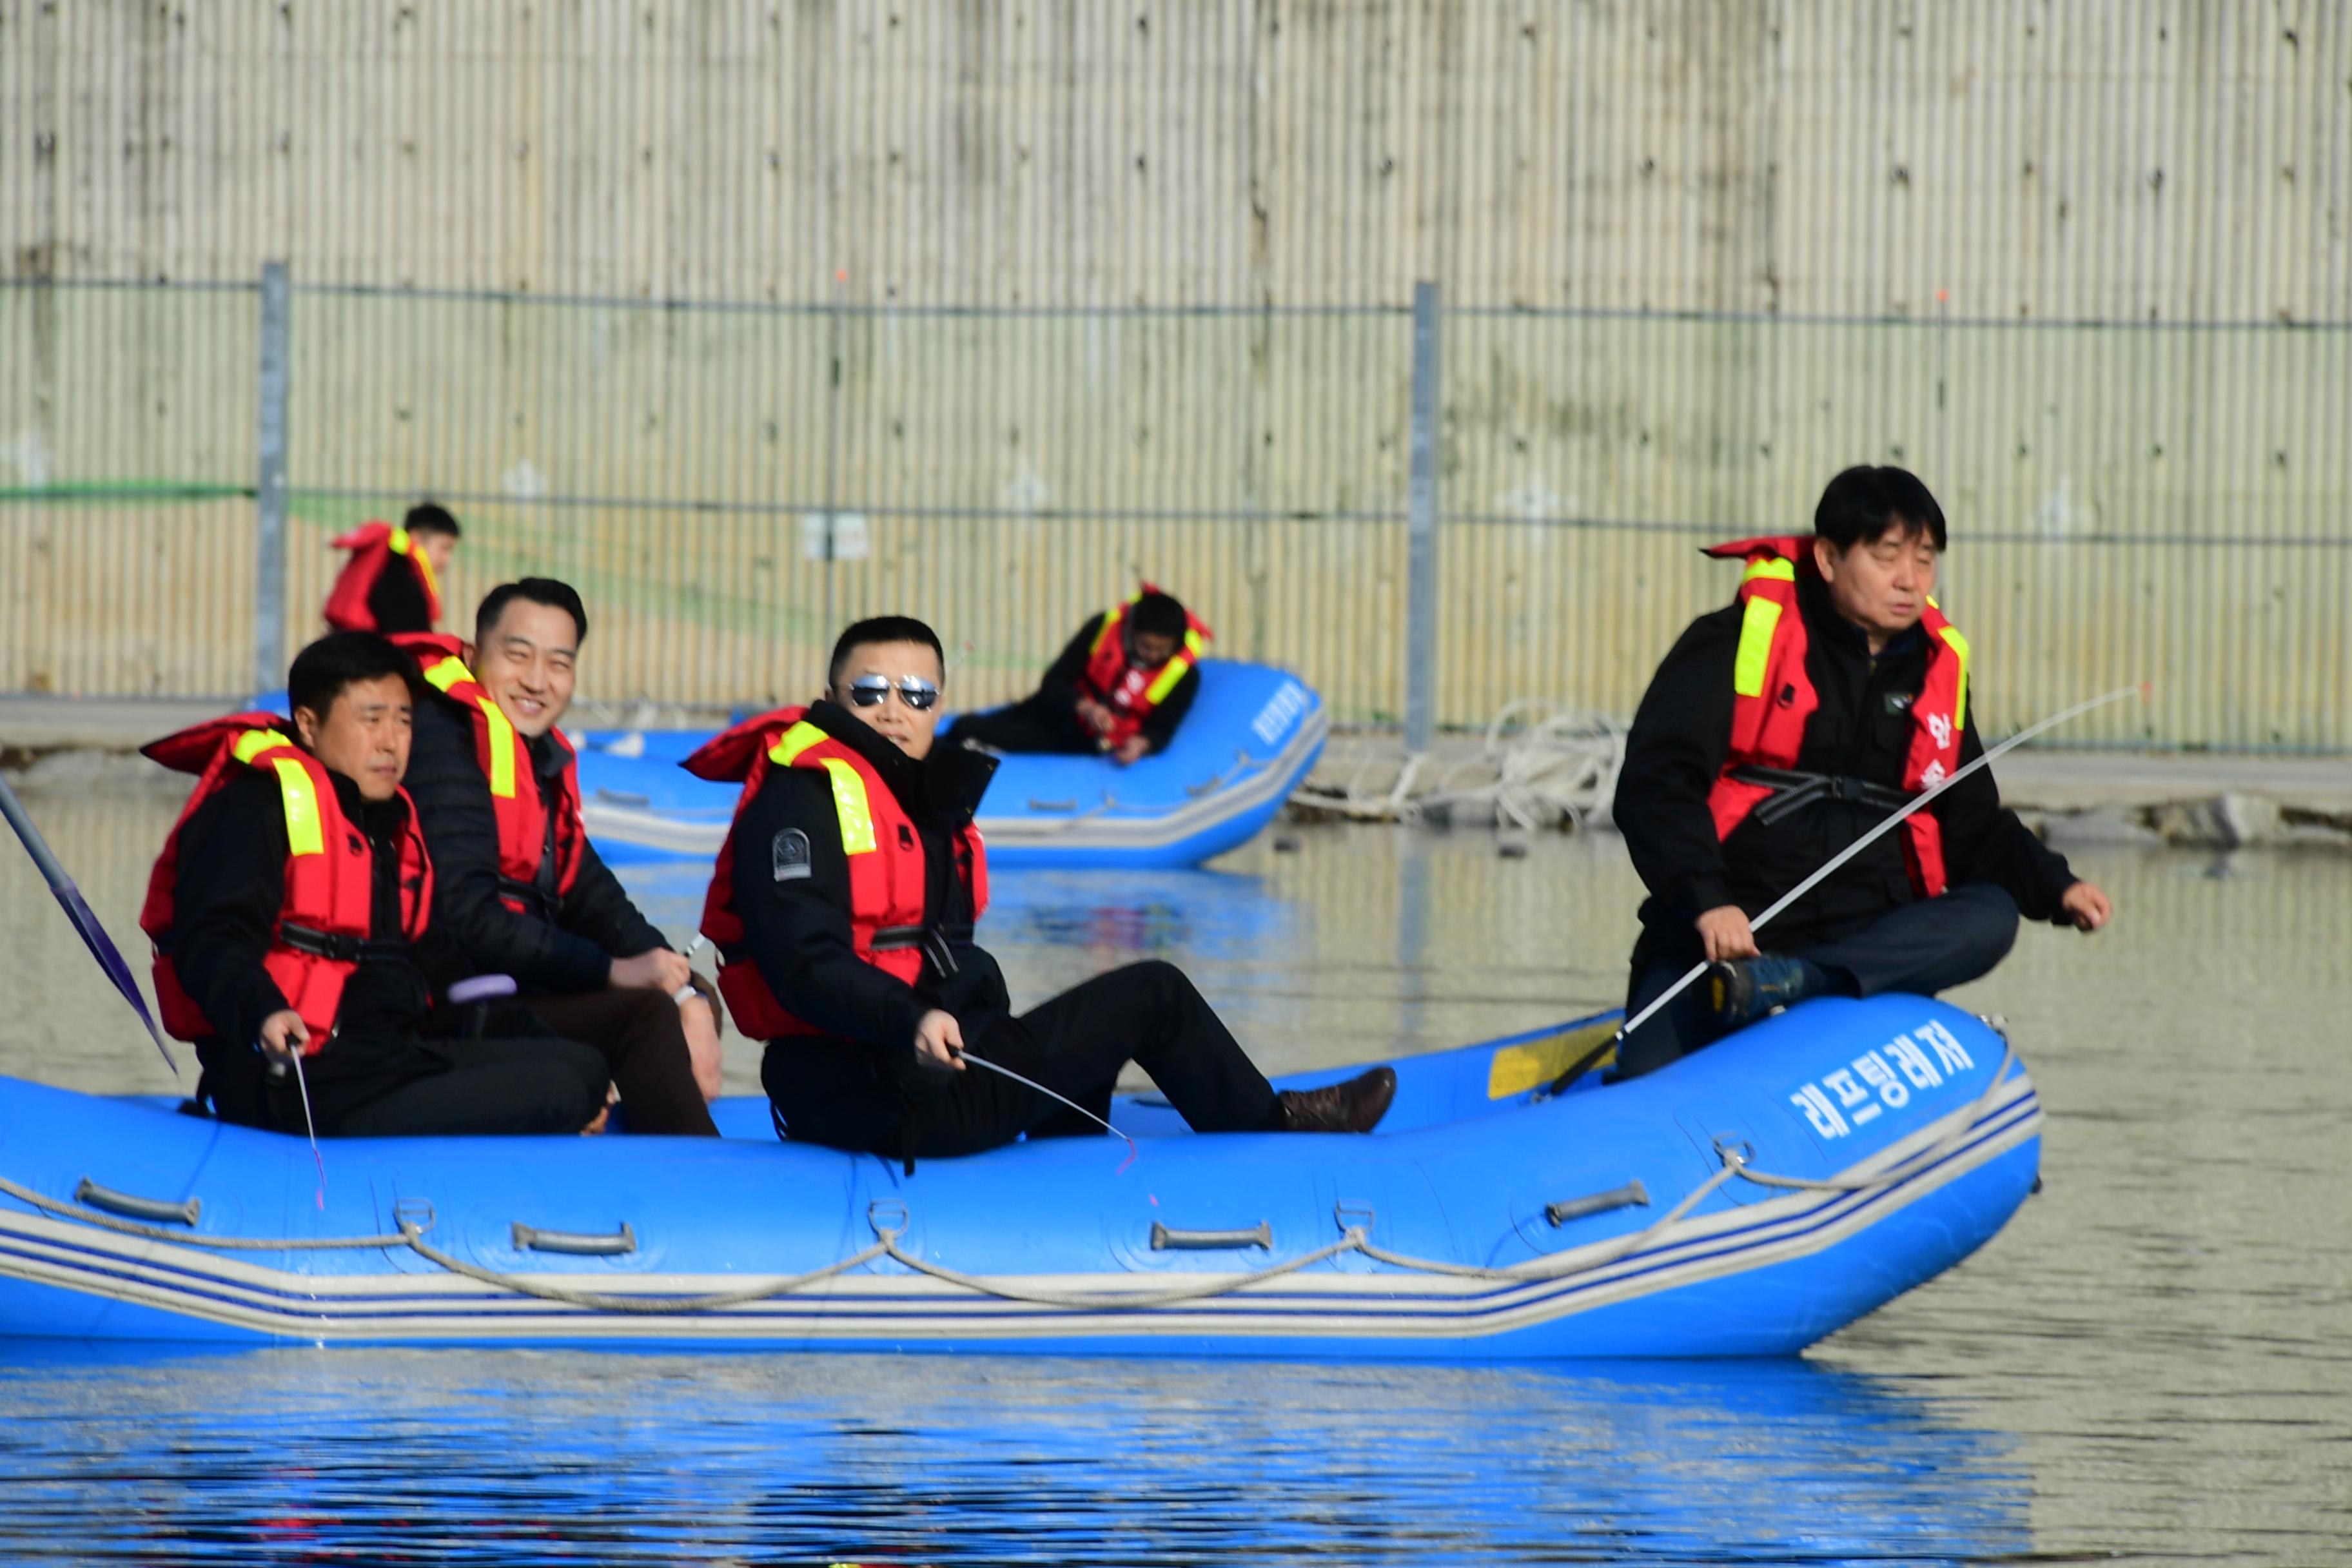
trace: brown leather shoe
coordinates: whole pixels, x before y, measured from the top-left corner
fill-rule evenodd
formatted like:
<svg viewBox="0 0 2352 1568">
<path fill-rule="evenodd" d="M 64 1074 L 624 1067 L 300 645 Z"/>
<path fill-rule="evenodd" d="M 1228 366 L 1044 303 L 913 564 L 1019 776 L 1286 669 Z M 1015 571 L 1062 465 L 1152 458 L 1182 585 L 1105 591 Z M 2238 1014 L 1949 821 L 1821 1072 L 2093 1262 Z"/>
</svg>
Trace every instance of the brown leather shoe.
<svg viewBox="0 0 2352 1568">
<path fill-rule="evenodd" d="M 1397 1081 L 1394 1070 L 1383 1065 L 1339 1084 L 1308 1090 L 1281 1090 L 1278 1095 L 1285 1131 L 1308 1132 L 1368 1132 L 1377 1126 L 1392 1102 Z"/>
</svg>

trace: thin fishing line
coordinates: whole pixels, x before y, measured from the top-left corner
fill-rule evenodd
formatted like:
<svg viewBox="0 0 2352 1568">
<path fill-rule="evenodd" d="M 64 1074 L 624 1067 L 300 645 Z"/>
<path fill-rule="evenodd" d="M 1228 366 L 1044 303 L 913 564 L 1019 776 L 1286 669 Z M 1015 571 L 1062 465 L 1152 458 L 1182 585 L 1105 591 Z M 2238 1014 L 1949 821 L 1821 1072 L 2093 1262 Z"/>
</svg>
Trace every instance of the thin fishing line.
<svg viewBox="0 0 2352 1568">
<path fill-rule="evenodd" d="M 957 1053 L 960 1059 L 977 1064 L 1073 1110 L 1128 1143 L 1129 1156 L 1113 1173 L 1121 1174 L 1139 1157 L 1139 1148 L 1135 1140 L 1105 1120 L 1064 1096 L 1004 1067 L 959 1047 Z"/>
</svg>

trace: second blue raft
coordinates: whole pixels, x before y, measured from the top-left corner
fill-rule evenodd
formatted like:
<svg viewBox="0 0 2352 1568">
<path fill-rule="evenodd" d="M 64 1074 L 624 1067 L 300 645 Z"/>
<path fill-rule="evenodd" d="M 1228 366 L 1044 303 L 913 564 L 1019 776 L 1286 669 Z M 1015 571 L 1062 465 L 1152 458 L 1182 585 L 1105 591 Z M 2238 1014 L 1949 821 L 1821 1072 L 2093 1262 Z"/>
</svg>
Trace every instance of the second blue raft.
<svg viewBox="0 0 2352 1568">
<path fill-rule="evenodd" d="M 1279 668 L 1209 659 L 1200 666 L 1201 689 L 1192 709 L 1166 751 L 1125 767 L 1096 756 L 1023 755 L 1004 758 L 977 817 L 993 868 L 1165 868 L 1194 866 L 1247 842 L 1267 825 L 1319 758 L 1328 723 L 1320 698 L 1304 681 Z M 578 736 L 583 815 L 599 852 L 610 862 L 714 858 L 730 821 L 738 790 L 693 777 L 677 764 L 710 736 L 704 731 L 588 731 Z"/>
</svg>

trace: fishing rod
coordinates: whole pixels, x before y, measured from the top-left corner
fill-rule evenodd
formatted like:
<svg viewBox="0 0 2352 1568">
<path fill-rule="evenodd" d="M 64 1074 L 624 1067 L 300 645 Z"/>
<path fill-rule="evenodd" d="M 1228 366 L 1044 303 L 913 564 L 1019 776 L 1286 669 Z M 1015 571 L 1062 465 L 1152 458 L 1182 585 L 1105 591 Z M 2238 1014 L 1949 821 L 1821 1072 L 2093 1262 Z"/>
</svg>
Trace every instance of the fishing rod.
<svg viewBox="0 0 2352 1568">
<path fill-rule="evenodd" d="M 100 967 L 137 1015 L 175 1077 L 180 1075 L 178 1063 L 142 995 L 131 971 L 92 910 L 30 818 L 5 778 L 0 778 L 0 816 L 5 816 Z"/>
<path fill-rule="evenodd" d="M 2099 708 L 2134 695 L 2145 695 L 2150 688 L 2144 682 L 2115 689 L 2078 703 L 2022 730 L 1916 796 L 1841 851 L 1750 921 L 1750 930 L 1759 930 L 1887 832 L 1996 758 L 2040 734 Z M 1618 1029 L 1611 1044 L 1620 1044 L 1635 1029 L 1654 1016 L 1707 971 L 1712 961 L 1703 959 Z"/>
<path fill-rule="evenodd" d="M 1134 1139 L 1118 1129 L 1107 1121 L 1066 1097 L 1001 1065 L 971 1053 L 968 1049 L 958 1047 L 953 1051 L 958 1059 L 981 1066 L 1066 1106 L 1125 1142 L 1129 1149 L 1129 1156 L 1113 1173 L 1122 1174 L 1139 1155 L 1139 1149 Z"/>
</svg>

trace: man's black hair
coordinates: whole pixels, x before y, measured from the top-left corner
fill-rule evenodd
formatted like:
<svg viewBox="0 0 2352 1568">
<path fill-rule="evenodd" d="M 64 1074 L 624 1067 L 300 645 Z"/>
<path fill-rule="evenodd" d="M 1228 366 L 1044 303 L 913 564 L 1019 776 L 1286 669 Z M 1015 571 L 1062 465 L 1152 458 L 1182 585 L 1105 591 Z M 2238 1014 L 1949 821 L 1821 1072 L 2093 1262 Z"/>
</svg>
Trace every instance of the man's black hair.
<svg viewBox="0 0 2352 1568">
<path fill-rule="evenodd" d="M 1173 595 L 1153 590 L 1139 595 L 1130 613 L 1129 622 L 1131 634 L 1171 637 L 1181 642 L 1189 625 L 1184 606 Z"/>
<path fill-rule="evenodd" d="M 583 641 L 589 626 L 579 593 L 562 581 L 541 577 L 528 577 L 495 587 L 481 601 L 475 618 L 475 641 L 478 648 L 511 602 L 520 599 L 564 611 L 574 620 L 576 638 Z"/>
<path fill-rule="evenodd" d="M 929 647 L 939 659 L 944 672 L 944 651 L 937 634 L 925 622 L 904 616 L 887 616 L 857 621 L 843 632 L 834 647 L 828 667 L 827 687 L 837 687 L 850 655 L 859 647 L 898 642 L 914 643 Z"/>
<path fill-rule="evenodd" d="M 400 677 L 415 696 L 421 679 L 417 666 L 409 654 L 379 634 L 361 631 L 337 631 L 312 642 L 297 656 L 289 668 L 288 687 L 290 708 L 310 710 L 323 721 L 336 699 L 349 686 L 391 675 Z"/>
<path fill-rule="evenodd" d="M 1857 543 L 1875 542 L 1892 528 L 1899 529 L 1907 540 L 1925 532 L 1938 552 L 1948 546 L 1945 514 L 1928 489 L 1915 474 L 1897 467 L 1856 466 L 1835 475 L 1825 489 L 1816 509 L 1814 531 L 1843 553 Z"/>
<path fill-rule="evenodd" d="M 462 538 L 462 530 L 455 515 L 437 502 L 427 500 L 412 507 L 405 515 L 403 527 L 410 534 L 443 533 L 454 539 Z"/>
</svg>

